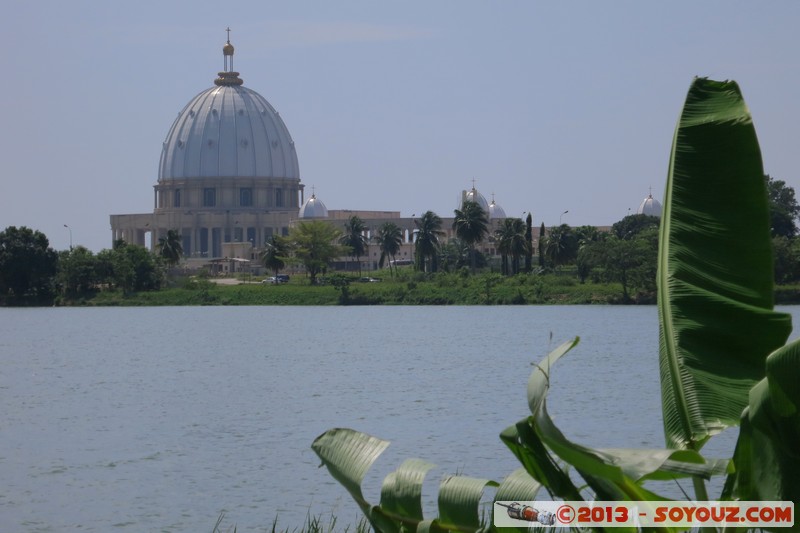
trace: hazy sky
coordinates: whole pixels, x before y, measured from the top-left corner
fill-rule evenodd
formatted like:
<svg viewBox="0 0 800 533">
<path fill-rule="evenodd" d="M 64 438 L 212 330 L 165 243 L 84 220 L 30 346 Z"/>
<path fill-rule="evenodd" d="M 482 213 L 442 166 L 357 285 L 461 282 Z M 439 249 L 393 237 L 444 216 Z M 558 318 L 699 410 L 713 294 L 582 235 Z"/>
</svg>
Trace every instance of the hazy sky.
<svg viewBox="0 0 800 533">
<path fill-rule="evenodd" d="M 96 251 L 111 246 L 109 214 L 152 212 L 161 145 L 173 120 L 191 97 L 211 86 L 223 63 L 221 49 L 230 25 L 236 66 L 246 86 L 262 94 L 280 113 L 296 143 L 302 180 L 331 209 L 400 210 L 405 217 L 428 210 L 450 217 L 461 194 L 475 179 L 477 188 L 513 217 L 532 210 L 535 224 L 557 225 L 561 214 L 567 224 L 609 225 L 633 211 L 650 190 L 661 201 L 674 126 L 693 76 L 738 80 L 754 117 L 767 173 L 800 188 L 798 169 L 800 2 L 686 1 L 332 1 L 280 1 L 190 2 L 168 1 L 4 1 L 0 41 L 2 74 L 0 228 L 25 225 L 45 232 L 56 250 L 69 247 L 69 224 L 74 241 Z"/>
</svg>

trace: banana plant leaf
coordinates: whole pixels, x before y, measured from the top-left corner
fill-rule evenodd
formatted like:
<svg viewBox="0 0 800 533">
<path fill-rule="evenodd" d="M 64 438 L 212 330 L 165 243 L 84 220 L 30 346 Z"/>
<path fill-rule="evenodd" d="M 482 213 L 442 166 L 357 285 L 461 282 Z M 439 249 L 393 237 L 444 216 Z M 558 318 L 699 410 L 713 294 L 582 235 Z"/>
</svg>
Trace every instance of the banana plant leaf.
<svg viewBox="0 0 800 533">
<path fill-rule="evenodd" d="M 767 358 L 765 378 L 751 390 L 749 407 L 743 413 L 739 439 L 734 455 L 736 472 L 728 477 L 723 492 L 724 499 L 775 501 L 800 501 L 800 389 L 797 385 L 800 374 L 800 339 L 774 352 Z"/>
<path fill-rule="evenodd" d="M 382 484 L 380 505 L 383 511 L 388 514 L 411 519 L 418 522 L 423 520 L 422 502 L 421 498 L 423 482 L 426 475 L 435 465 L 420 459 L 406 459 L 397 470 L 387 475 Z"/>
<path fill-rule="evenodd" d="M 669 499 L 645 489 L 642 482 L 653 479 L 664 480 L 690 476 L 708 477 L 730 472 L 729 460 L 706 460 L 695 450 L 680 450 L 594 449 L 574 443 L 567 439 L 555 425 L 547 412 L 547 393 L 550 386 L 550 373 L 556 362 L 578 344 L 577 338 L 556 348 L 536 366 L 528 382 L 528 404 L 533 415 L 502 432 L 500 438 L 520 460 L 528 473 L 554 496 L 575 501 L 583 500 L 580 489 L 576 486 L 563 463 L 574 469 L 592 490 L 595 500 L 657 501 Z"/>
<path fill-rule="evenodd" d="M 729 467 L 729 460 L 706 460 L 698 453 L 691 450 L 659 449 L 593 449 L 575 444 L 566 439 L 553 423 L 546 410 L 546 398 L 550 382 L 550 371 L 556 362 L 578 344 L 579 337 L 571 341 L 565 342 L 554 350 L 538 365 L 529 378 L 528 389 L 528 402 L 533 416 L 530 421 L 537 434 L 545 445 L 567 463 L 594 476 L 625 484 L 626 479 L 637 483 L 650 479 L 662 480 L 685 476 L 699 476 L 707 479 L 713 475 L 725 474 Z"/>
<path fill-rule="evenodd" d="M 315 439 L 311 446 L 313 451 L 318 455 L 330 473 L 350 494 L 356 502 L 374 529 L 386 533 L 398 533 L 400 529 L 400 524 L 390 518 L 377 507 L 373 507 L 362 495 L 361 484 L 366 473 L 373 464 L 388 446 L 389 442 L 364 433 L 345 428 L 335 428 L 327 431 Z"/>
<path fill-rule="evenodd" d="M 568 473 L 548 451 L 541 440 L 536 434 L 527 418 L 501 432 L 500 438 L 518 459 L 527 473 L 545 488 L 553 496 L 569 501 L 583 501 L 579 488 L 573 483 Z"/>
<path fill-rule="evenodd" d="M 496 492 L 494 501 L 531 501 L 536 499 L 536 496 L 542 485 L 529 475 L 524 468 L 518 468 L 503 480 Z M 516 531 L 520 533 L 529 533 L 528 527 L 520 527 L 518 528 L 502 528 L 502 531 Z M 494 516 L 494 504 L 492 510 L 492 524 L 495 523 Z"/>
<path fill-rule="evenodd" d="M 505 478 L 498 488 L 495 495 L 495 501 L 528 500 L 534 500 L 542 485 L 529 475 L 524 468 L 519 468 Z"/>
<path fill-rule="evenodd" d="M 331 474 L 351 495 L 363 510 L 368 510 L 370 505 L 363 496 L 361 489 L 361 484 L 366 473 L 372 465 L 389 445 L 388 441 L 346 428 L 334 428 L 317 437 L 312 444 L 312 449 L 320 458 Z"/>
<path fill-rule="evenodd" d="M 563 463 L 574 469 L 592 490 L 596 500 L 653 501 L 668 499 L 644 488 L 643 483 L 647 480 L 667 480 L 690 476 L 706 478 L 730 472 L 730 460 L 706 460 L 695 450 L 657 449 L 595 449 L 574 443 L 567 439 L 554 424 L 547 411 L 546 402 L 551 370 L 557 361 L 577 345 L 578 338 L 556 347 L 534 370 L 528 383 L 528 402 L 533 415 L 502 432 L 501 439 L 518 457 L 529 474 L 554 496 L 577 501 L 583 500 L 580 489 L 575 485 Z"/>
<path fill-rule="evenodd" d="M 423 518 L 421 497 L 424 478 L 434 465 L 419 459 L 408 459 L 396 470 L 387 475 L 382 485 L 380 505 L 374 506 L 364 498 L 361 487 L 365 474 L 388 445 L 387 441 L 350 429 L 336 428 L 323 433 L 312 443 L 312 448 L 335 479 L 343 485 L 355 500 L 375 530 L 387 533 L 398 533 L 402 531 L 435 532 L 451 531 L 476 532 L 489 526 L 482 521 L 479 502 L 486 486 L 498 487 L 498 482 L 462 476 L 447 476 L 441 481 L 438 498 L 439 516 L 433 520 Z M 507 491 L 526 487 L 518 478 Z M 523 499 L 530 499 L 536 495 L 534 491 Z M 525 495 L 518 490 L 514 494 L 520 497 Z"/>
<path fill-rule="evenodd" d="M 479 504 L 485 486 L 499 487 L 497 482 L 486 479 L 473 478 L 465 476 L 447 476 L 442 480 L 439 488 L 438 505 L 439 511 L 438 526 L 447 530 L 464 531 L 476 531 L 486 525 L 482 522 L 479 510 Z"/>
<path fill-rule="evenodd" d="M 790 316 L 773 311 L 773 269 L 770 242 L 768 204 L 760 150 L 751 116 L 736 82 L 696 78 L 692 83 L 674 135 L 661 222 L 657 283 L 660 326 L 660 371 L 665 434 L 668 447 L 699 450 L 709 437 L 738 422 L 752 386 L 764 377 L 764 361 L 768 354 L 785 343 L 791 329 Z"/>
</svg>

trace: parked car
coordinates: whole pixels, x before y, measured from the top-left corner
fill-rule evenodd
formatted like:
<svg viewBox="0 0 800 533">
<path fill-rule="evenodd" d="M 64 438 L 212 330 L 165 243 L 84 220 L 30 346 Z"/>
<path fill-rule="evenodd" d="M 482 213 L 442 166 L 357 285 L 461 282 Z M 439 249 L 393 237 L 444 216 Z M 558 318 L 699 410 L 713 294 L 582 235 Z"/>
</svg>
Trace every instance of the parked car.
<svg viewBox="0 0 800 533">
<path fill-rule="evenodd" d="M 281 283 L 277 277 L 273 276 L 271 276 L 261 281 L 262 284 L 277 284 Z"/>
</svg>

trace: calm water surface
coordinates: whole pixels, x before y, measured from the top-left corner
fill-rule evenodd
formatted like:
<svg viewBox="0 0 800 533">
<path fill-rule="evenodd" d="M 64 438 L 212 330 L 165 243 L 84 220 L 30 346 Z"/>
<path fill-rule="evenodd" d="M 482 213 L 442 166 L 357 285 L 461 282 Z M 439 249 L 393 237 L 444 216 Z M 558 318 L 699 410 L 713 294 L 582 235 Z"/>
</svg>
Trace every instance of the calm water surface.
<svg viewBox="0 0 800 533">
<path fill-rule="evenodd" d="M 421 457 L 438 465 L 425 482 L 426 509 L 432 512 L 440 476 L 453 472 L 500 480 L 519 465 L 498 439 L 499 431 L 528 415 L 525 388 L 532 364 L 560 342 L 579 334 L 582 343 L 556 367 L 548 407 L 560 428 L 574 441 L 593 446 L 663 447 L 657 363 L 657 313 L 655 307 L 218 307 L 59 309 L 0 309 L 0 531 L 210 531 L 222 511 L 227 515 L 222 525 L 244 531 L 269 531 L 275 516 L 286 528 L 303 524 L 307 513 L 336 514 L 341 522 L 354 522 L 358 515 L 350 497 L 327 473 L 309 447 L 315 437 L 331 427 L 351 427 L 393 441 L 365 479 L 366 497 L 377 503 L 381 478 L 408 457 Z M 709 455 L 728 456 L 735 435 L 724 435 L 710 444 Z"/>
</svg>

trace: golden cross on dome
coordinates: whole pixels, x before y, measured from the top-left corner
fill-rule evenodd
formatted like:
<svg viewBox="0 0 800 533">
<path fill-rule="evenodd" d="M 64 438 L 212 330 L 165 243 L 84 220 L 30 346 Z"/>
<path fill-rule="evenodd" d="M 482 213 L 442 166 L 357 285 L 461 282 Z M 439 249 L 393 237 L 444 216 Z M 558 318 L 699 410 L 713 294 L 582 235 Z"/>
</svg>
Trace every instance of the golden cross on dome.
<svg viewBox="0 0 800 533">
<path fill-rule="evenodd" d="M 230 33 L 231 29 L 228 27 L 226 28 L 227 36 L 227 42 L 230 43 Z"/>
</svg>

